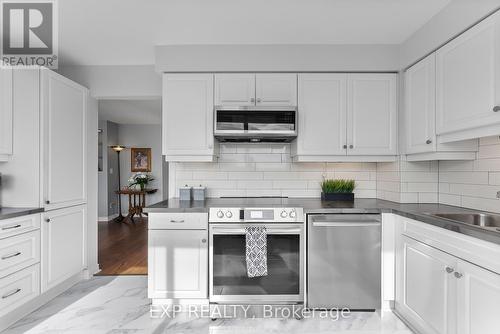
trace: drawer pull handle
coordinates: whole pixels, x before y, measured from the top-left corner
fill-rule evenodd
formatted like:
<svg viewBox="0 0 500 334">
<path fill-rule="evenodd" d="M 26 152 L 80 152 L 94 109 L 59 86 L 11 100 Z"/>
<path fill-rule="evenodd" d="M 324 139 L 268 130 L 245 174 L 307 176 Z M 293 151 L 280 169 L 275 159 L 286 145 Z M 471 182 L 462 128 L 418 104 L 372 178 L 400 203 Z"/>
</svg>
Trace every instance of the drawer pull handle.
<svg viewBox="0 0 500 334">
<path fill-rule="evenodd" d="M 184 223 L 184 220 L 170 220 L 171 223 Z"/>
<path fill-rule="evenodd" d="M 4 260 L 15 257 L 21 255 L 21 252 L 17 252 L 9 255 L 2 256 L 1 259 Z"/>
<path fill-rule="evenodd" d="M 5 299 L 14 295 L 20 292 L 22 290 L 19 288 L 16 289 L 2 296 L 2 299 Z"/>
<path fill-rule="evenodd" d="M 457 279 L 460 279 L 463 275 L 461 273 L 455 272 L 454 275 Z"/>
<path fill-rule="evenodd" d="M 446 268 L 446 272 L 450 274 L 454 272 L 454 269 L 450 267 L 446 267 L 445 270 Z"/>
<path fill-rule="evenodd" d="M 21 225 L 19 224 L 14 225 L 5 227 L 2 227 L 2 230 L 6 230 L 15 229 L 21 227 Z"/>
</svg>

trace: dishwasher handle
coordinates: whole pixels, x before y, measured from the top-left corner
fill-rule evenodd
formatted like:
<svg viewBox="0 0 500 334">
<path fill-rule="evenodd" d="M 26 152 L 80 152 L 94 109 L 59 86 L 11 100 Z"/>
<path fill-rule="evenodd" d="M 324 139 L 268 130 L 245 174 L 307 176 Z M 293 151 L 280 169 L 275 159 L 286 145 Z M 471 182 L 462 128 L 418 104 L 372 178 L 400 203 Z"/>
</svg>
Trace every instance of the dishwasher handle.
<svg viewBox="0 0 500 334">
<path fill-rule="evenodd" d="M 313 222 L 312 225 L 314 227 L 368 227 L 379 226 L 382 224 L 378 221 L 373 221 L 353 222 L 344 222 L 338 221 L 340 222 Z"/>
</svg>

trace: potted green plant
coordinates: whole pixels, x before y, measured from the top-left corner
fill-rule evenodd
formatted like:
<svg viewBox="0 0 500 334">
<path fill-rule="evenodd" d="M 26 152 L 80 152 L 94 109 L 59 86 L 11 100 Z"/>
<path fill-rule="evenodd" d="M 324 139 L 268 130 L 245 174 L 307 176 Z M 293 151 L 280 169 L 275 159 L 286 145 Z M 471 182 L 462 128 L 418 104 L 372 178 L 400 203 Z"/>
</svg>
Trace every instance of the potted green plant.
<svg viewBox="0 0 500 334">
<path fill-rule="evenodd" d="M 354 201 L 354 195 L 353 191 L 355 187 L 355 181 L 350 179 L 324 179 L 321 184 L 322 193 L 321 195 L 321 199 L 327 201 Z"/>
</svg>

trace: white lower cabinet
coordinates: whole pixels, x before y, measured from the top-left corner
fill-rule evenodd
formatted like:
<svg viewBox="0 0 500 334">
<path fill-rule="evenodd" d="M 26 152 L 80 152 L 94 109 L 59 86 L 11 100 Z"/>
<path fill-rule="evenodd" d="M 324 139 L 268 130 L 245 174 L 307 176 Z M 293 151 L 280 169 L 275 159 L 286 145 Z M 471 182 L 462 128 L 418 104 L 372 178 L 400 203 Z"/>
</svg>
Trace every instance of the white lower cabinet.
<svg viewBox="0 0 500 334">
<path fill-rule="evenodd" d="M 460 261 L 455 272 L 461 278 L 457 279 L 458 285 L 457 316 L 458 321 L 457 334 L 493 334 L 499 333 L 500 329 L 500 275 L 489 271 L 464 261 Z"/>
<path fill-rule="evenodd" d="M 397 302 L 398 310 L 407 320 L 424 333 L 454 333 L 450 330 L 455 320 L 455 314 L 448 312 L 453 303 L 454 291 L 456 291 L 456 280 L 448 271 L 455 267 L 456 260 L 452 256 L 402 235 L 401 246 L 401 255 L 399 271 Z"/>
<path fill-rule="evenodd" d="M 424 334 L 490 334 L 497 333 L 500 326 L 500 275 L 465 261 L 407 236 L 400 234 L 398 245 L 396 264 L 396 311 L 408 321 L 415 329 Z"/>
<path fill-rule="evenodd" d="M 42 215 L 42 292 L 46 291 L 81 272 L 85 268 L 86 262 L 85 241 L 86 221 L 86 206 L 83 205 L 46 212 Z"/>
<path fill-rule="evenodd" d="M 148 297 L 154 299 L 182 299 L 187 298 L 204 299 L 208 297 L 208 230 L 150 230 L 148 236 Z"/>
<path fill-rule="evenodd" d="M 40 268 L 39 264 L 37 264 L 0 279 L 0 317 L 1 317 L 26 303 L 36 297 L 40 294 Z"/>
</svg>

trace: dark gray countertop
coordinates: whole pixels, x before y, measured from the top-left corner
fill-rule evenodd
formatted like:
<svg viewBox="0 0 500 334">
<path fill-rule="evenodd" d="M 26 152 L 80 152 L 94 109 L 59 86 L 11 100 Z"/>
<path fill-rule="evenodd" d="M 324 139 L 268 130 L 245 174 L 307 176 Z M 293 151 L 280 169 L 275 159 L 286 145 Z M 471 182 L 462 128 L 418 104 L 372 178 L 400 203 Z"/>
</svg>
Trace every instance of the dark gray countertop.
<svg viewBox="0 0 500 334">
<path fill-rule="evenodd" d="M 201 202 L 194 201 L 188 202 L 171 199 L 146 207 L 144 211 L 150 213 L 170 212 L 175 213 L 183 212 L 200 213 L 208 212 L 210 207 L 302 207 L 307 214 L 320 213 L 394 213 L 453 231 L 459 233 L 471 236 L 500 245 L 500 233 L 492 230 L 486 230 L 479 227 L 432 216 L 428 213 L 468 213 L 481 211 L 439 204 L 402 204 L 383 200 L 371 199 L 357 199 L 353 202 L 328 202 L 313 198 L 209 198 Z"/>
<path fill-rule="evenodd" d="M 43 212 L 43 208 L 18 208 L 2 207 L 4 208 L 0 208 L 0 220 L 8 219 L 22 216 L 27 215 Z"/>
</svg>

